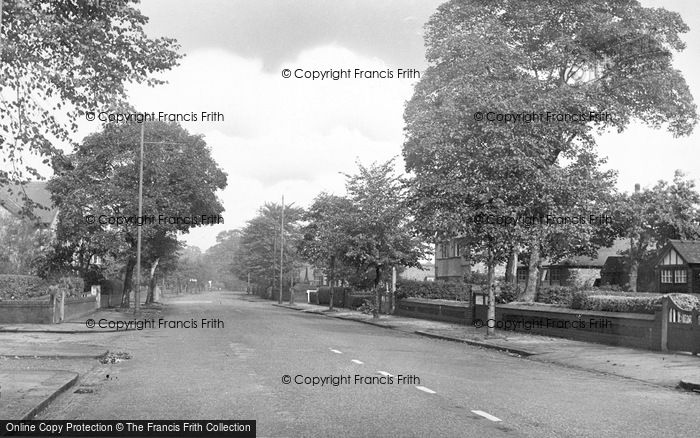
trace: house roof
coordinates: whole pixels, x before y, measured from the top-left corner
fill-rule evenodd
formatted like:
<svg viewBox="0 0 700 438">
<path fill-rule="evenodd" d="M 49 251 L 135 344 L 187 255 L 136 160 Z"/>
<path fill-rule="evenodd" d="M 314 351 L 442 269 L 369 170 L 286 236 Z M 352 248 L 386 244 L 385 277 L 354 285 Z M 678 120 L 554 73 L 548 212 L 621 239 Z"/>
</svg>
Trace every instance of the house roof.
<svg viewBox="0 0 700 438">
<path fill-rule="evenodd" d="M 613 243 L 611 247 L 603 247 L 598 250 L 597 256 L 593 258 L 585 256 L 578 256 L 556 263 L 551 263 L 549 260 L 542 264 L 544 267 L 555 266 L 567 266 L 590 267 L 602 268 L 609 256 L 619 256 L 621 252 L 629 249 L 629 240 L 622 238 L 618 238 Z"/>
<path fill-rule="evenodd" d="M 700 241 L 694 240 L 669 240 L 668 244 L 664 248 L 660 253 L 659 260 L 663 257 L 670 247 L 673 247 L 684 260 L 689 264 L 700 264 Z"/>
<path fill-rule="evenodd" d="M 32 209 L 32 213 L 36 216 L 41 224 L 48 225 L 52 223 L 58 213 L 58 209 L 54 206 L 51 200 L 51 194 L 47 187 L 47 183 L 34 181 L 21 185 L 17 184 L 11 185 L 7 185 L 0 187 L 0 205 L 15 216 L 23 216 L 23 212 L 25 204 L 25 196 L 37 205 Z"/>
</svg>

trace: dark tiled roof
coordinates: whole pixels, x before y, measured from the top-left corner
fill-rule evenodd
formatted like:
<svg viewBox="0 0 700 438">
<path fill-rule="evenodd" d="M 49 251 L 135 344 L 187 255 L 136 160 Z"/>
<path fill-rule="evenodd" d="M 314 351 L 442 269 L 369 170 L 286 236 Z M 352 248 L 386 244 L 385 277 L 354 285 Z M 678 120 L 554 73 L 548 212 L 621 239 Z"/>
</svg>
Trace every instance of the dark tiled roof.
<svg viewBox="0 0 700 438">
<path fill-rule="evenodd" d="M 602 269 L 603 272 L 611 273 L 618 272 L 624 272 L 625 268 L 625 257 L 616 255 L 614 256 L 609 256 L 606 261 Z"/>
<path fill-rule="evenodd" d="M 48 225 L 52 223 L 59 210 L 53 206 L 50 193 L 45 182 L 29 182 L 22 186 L 18 185 L 7 185 L 0 188 L 0 206 L 4 208 L 11 213 L 18 216 L 22 215 L 23 208 L 25 204 L 25 193 L 28 198 L 41 207 L 33 207 L 33 213 L 43 225 Z"/>
<path fill-rule="evenodd" d="M 675 248 L 681 257 L 689 264 L 700 264 L 700 241 L 692 240 L 669 240 L 669 245 Z M 662 254 L 666 253 L 665 249 Z"/>
<path fill-rule="evenodd" d="M 591 267 L 602 268 L 609 256 L 619 256 L 621 252 L 629 249 L 629 239 L 619 238 L 614 241 L 612 246 L 599 249 L 595 258 L 584 256 L 573 257 L 567 260 L 553 264 L 549 261 L 544 261 L 543 266 L 568 266 Z"/>
</svg>

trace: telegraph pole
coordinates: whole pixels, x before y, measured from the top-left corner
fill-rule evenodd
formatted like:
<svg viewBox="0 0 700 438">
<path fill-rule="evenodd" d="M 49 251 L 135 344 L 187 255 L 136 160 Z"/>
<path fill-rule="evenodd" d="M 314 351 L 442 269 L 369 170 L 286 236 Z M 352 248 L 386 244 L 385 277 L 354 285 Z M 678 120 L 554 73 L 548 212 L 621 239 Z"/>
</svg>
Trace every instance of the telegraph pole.
<svg viewBox="0 0 700 438">
<path fill-rule="evenodd" d="M 284 246 L 284 194 L 282 197 L 281 226 L 280 247 L 280 271 L 279 275 L 280 281 L 279 291 L 278 304 L 282 304 L 283 300 L 283 268 Z"/>
<path fill-rule="evenodd" d="M 140 313 L 140 305 L 141 267 L 141 231 L 142 226 L 137 226 L 137 260 L 136 264 L 137 272 L 137 281 L 135 293 L 135 313 Z M 143 166 L 144 144 L 144 129 L 145 123 L 141 123 L 140 148 L 139 186 L 138 217 L 142 217 L 142 206 L 143 184 Z"/>
</svg>

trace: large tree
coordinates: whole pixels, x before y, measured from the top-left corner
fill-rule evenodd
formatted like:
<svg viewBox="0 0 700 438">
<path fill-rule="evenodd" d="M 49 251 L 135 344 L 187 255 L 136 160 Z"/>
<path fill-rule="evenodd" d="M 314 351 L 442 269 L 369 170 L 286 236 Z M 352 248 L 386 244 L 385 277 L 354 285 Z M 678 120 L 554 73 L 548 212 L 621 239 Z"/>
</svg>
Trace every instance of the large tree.
<svg viewBox="0 0 700 438">
<path fill-rule="evenodd" d="M 216 244 L 208 249 L 205 253 L 204 257 L 206 262 L 210 267 L 212 278 L 215 282 L 222 285 L 228 290 L 240 290 L 243 286 L 243 281 L 235 276 L 234 271 L 234 265 L 235 257 L 241 242 L 241 230 L 227 230 L 219 233 L 216 237 Z"/>
<path fill-rule="evenodd" d="M 654 187 L 628 194 L 624 194 L 619 197 L 617 205 L 615 228 L 621 237 L 628 239 L 630 247 L 625 253 L 629 278 L 629 289 L 636 292 L 640 282 L 644 287 L 649 280 L 638 282 L 640 266 L 645 263 L 653 267 L 658 251 L 671 239 L 700 239 L 700 196 L 693 180 L 686 179 L 682 172 L 676 171 L 673 183 L 659 181 Z"/>
<path fill-rule="evenodd" d="M 662 9 L 643 8 L 635 1 L 596 0 L 588 3 L 454 0 L 442 5 L 426 26 L 427 68 L 406 108 L 406 141 L 403 148 L 408 170 L 415 174 L 416 193 L 433 199 L 420 204 L 440 209 L 425 216 L 462 209 L 463 195 L 455 181 L 466 178 L 474 181 L 490 174 L 485 169 L 506 163 L 511 171 L 490 173 L 500 180 L 481 180 L 480 186 L 495 185 L 512 210 L 531 217 L 596 213 L 607 208 L 615 175 L 600 170 L 602 162 L 596 155 L 596 130 L 600 133 L 612 128 L 622 132 L 634 118 L 655 127 L 666 126 L 673 135 L 688 135 L 697 121 L 696 108 L 683 76 L 672 65 L 672 54 L 685 48 L 678 35 L 688 30 L 679 15 Z M 567 247 L 574 253 L 589 253 L 597 242 L 586 238 L 593 230 L 580 230 L 573 236 L 562 228 L 538 224 L 530 228 L 525 246 L 531 271 L 524 299 L 533 300 L 542 258 Z M 510 123 L 494 119 L 505 113 L 515 118 Z M 498 153 L 474 153 L 477 148 L 489 148 Z M 573 243 L 562 246 L 560 239 L 569 235 Z"/>
<path fill-rule="evenodd" d="M 135 6 L 138 0 L 85 1 L 81 0 L 54 1 L 50 0 L 2 0 L 0 10 L 0 146 L 3 160 L 8 160 L 14 165 L 9 169 L 0 169 L 0 184 L 40 176 L 36 169 L 22 163 L 26 152 L 44 157 L 44 164 L 61 153 L 56 144 L 74 144 L 73 135 L 77 129 L 76 120 L 89 112 L 98 112 L 122 106 L 126 97 L 125 86 L 130 83 L 145 83 L 153 85 L 163 82 L 152 76 L 174 67 L 181 56 L 177 54 L 178 44 L 171 38 L 149 38 L 143 29 L 148 20 Z"/>
<path fill-rule="evenodd" d="M 329 279 L 330 291 L 329 309 L 333 311 L 334 299 L 334 288 L 336 280 L 343 277 L 339 272 L 346 270 L 346 256 L 348 252 L 350 235 L 353 224 L 350 219 L 356 216 L 355 206 L 349 199 L 329 194 L 324 192 L 318 195 L 305 214 L 304 219 L 307 223 L 301 231 L 304 238 L 300 241 L 300 252 L 304 258 L 316 267 L 322 269 Z"/>
<path fill-rule="evenodd" d="M 420 239 L 415 236 L 412 218 L 406 204 L 406 186 L 401 177 L 394 175 L 394 159 L 383 163 L 374 163 L 368 167 L 358 164 L 357 174 L 346 175 L 346 191 L 353 208 L 346 212 L 347 220 L 352 223 L 345 256 L 347 263 L 355 267 L 358 272 L 372 272 L 375 295 L 374 317 L 378 319 L 381 302 L 380 282 L 384 280 L 393 267 L 419 267 L 422 259 L 426 254 L 427 248 Z"/>
<path fill-rule="evenodd" d="M 260 208 L 257 216 L 249 221 L 246 226 L 242 229 L 239 247 L 234 259 L 233 269 L 239 279 L 246 281 L 249 275 L 251 282 L 259 287 L 270 288 L 270 290 L 278 290 L 279 286 L 280 262 L 282 205 L 274 203 L 267 203 Z M 287 205 L 284 209 L 284 251 L 283 272 L 290 273 L 294 267 L 298 265 L 299 258 L 297 254 L 298 242 L 300 238 L 299 223 L 303 215 L 303 209 Z"/>
<path fill-rule="evenodd" d="M 56 169 L 56 175 L 48 182 L 54 202 L 61 211 L 57 230 L 58 246 L 74 248 L 73 256 L 89 262 L 93 256 L 113 255 L 125 263 L 123 305 L 127 305 L 133 270 L 136 265 L 137 231 L 141 225 L 143 247 L 142 267 L 154 271 L 162 256 L 171 256 L 177 249 L 174 239 L 178 233 L 187 233 L 192 226 L 206 226 L 211 222 L 202 221 L 202 216 L 217 216 L 224 210 L 216 195 L 216 191 L 226 186 L 226 175 L 212 158 L 208 147 L 201 136 L 191 135 L 177 124 L 163 123 L 149 123 L 145 128 L 146 143 L 143 167 L 143 225 L 133 221 L 138 220 L 139 154 L 140 124 L 107 125 L 102 132 L 91 135 Z M 134 218 L 129 222 L 109 224 L 109 218 Z"/>
</svg>

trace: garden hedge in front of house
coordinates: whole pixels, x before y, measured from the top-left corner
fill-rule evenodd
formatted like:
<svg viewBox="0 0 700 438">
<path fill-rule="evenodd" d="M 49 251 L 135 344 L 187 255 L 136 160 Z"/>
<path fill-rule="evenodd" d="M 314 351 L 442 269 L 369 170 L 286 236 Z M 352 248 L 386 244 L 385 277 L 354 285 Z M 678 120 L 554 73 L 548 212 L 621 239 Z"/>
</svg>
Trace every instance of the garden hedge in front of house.
<svg viewBox="0 0 700 438">
<path fill-rule="evenodd" d="M 462 301 L 470 299 L 471 291 L 471 286 L 465 283 L 457 282 L 430 281 L 400 280 L 397 284 L 396 295 L 397 299 L 410 298 L 440 299 L 451 300 L 458 300 Z"/>
<path fill-rule="evenodd" d="M 48 291 L 49 283 L 45 280 L 37 276 L 27 275 L 20 275 L 4 274 L 0 276 L 0 300 L 24 300 L 37 299 L 48 295 Z"/>
<path fill-rule="evenodd" d="M 78 297 L 84 292 L 84 283 L 82 279 L 78 277 L 61 277 L 56 279 L 50 280 L 43 279 L 37 276 L 27 275 L 20 275 L 4 274 L 0 276 L 0 301 L 21 300 L 33 300 L 46 298 L 52 293 L 59 293 L 64 289 L 66 297 Z"/>
</svg>

